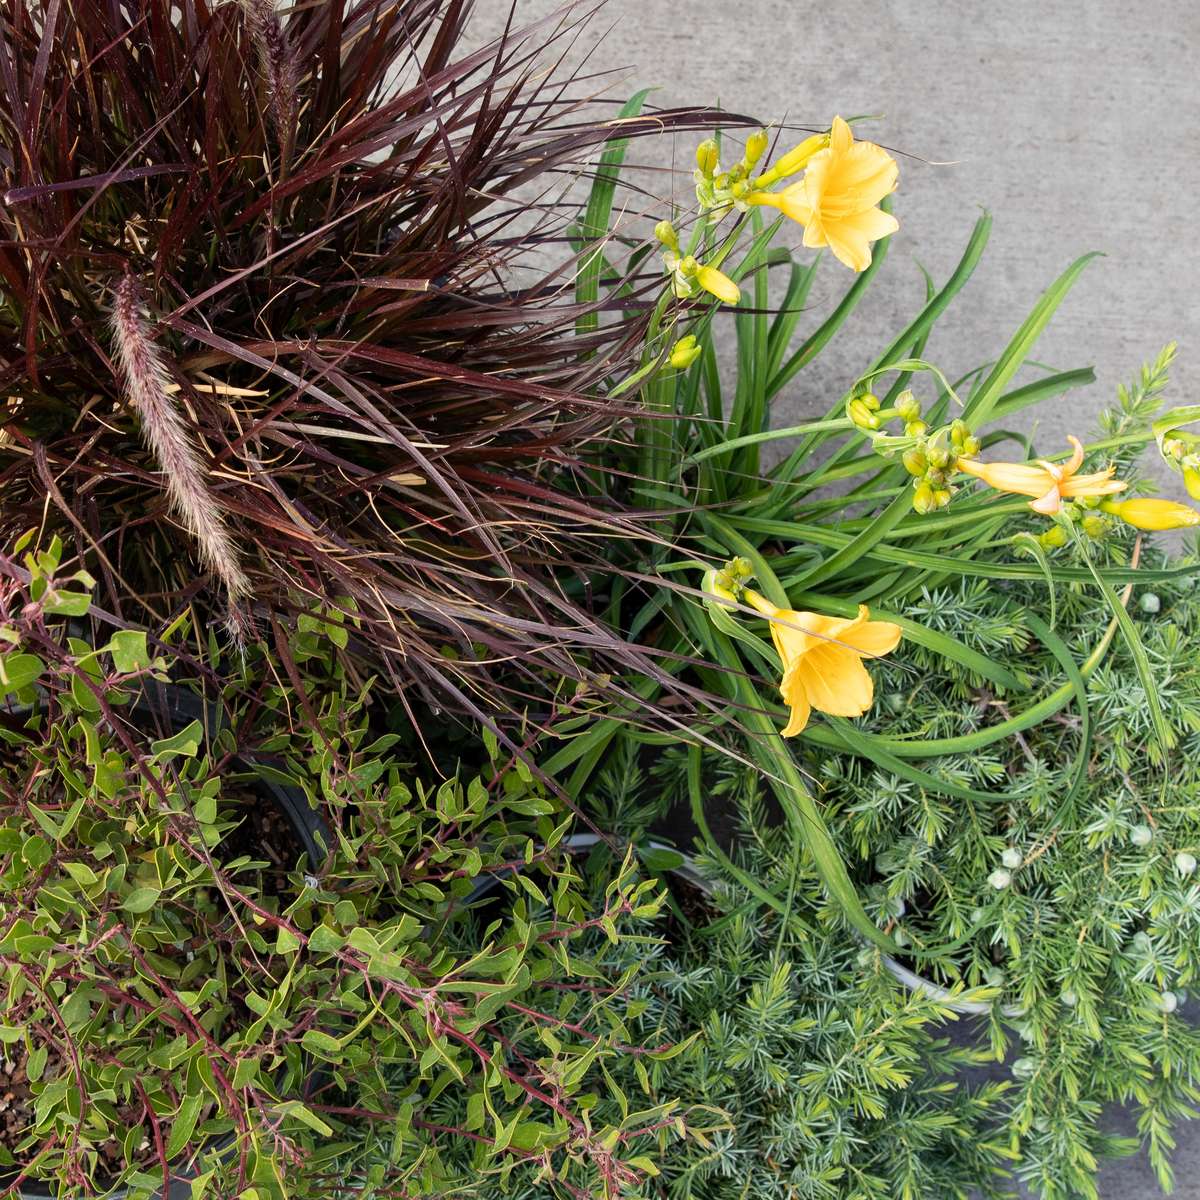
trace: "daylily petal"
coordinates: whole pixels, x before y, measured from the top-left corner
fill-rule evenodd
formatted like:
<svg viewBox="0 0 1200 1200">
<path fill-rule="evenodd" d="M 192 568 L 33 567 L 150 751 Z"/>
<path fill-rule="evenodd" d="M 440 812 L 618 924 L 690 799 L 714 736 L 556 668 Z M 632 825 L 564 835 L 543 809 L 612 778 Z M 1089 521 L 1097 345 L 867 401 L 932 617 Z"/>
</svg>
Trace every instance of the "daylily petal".
<svg viewBox="0 0 1200 1200">
<path fill-rule="evenodd" d="M 862 716 L 873 704 L 874 688 L 873 681 L 858 655 L 847 647 L 825 645 L 812 650 L 799 661 L 793 669 L 801 681 L 810 704 L 815 708 L 831 715 L 850 717 Z"/>
<path fill-rule="evenodd" d="M 856 272 L 861 272 L 870 266 L 872 259 L 869 239 L 851 227 L 844 220 L 829 226 L 826 230 L 826 241 L 835 257 L 842 263 Z"/>
<path fill-rule="evenodd" d="M 1059 485 L 1055 483 L 1045 494 L 1030 503 L 1030 508 L 1043 515 L 1052 516 L 1060 511 L 1062 497 Z"/>
<path fill-rule="evenodd" d="M 776 609 L 770 621 L 770 628 L 774 644 L 786 669 L 789 663 L 809 652 L 816 646 L 836 638 L 847 622 L 841 619 L 811 612 Z"/>
<path fill-rule="evenodd" d="M 801 243 L 807 248 L 813 249 L 826 247 L 828 243 L 823 224 L 810 208 L 810 211 L 813 215 L 810 221 L 804 224 L 804 235 Z"/>
<path fill-rule="evenodd" d="M 867 606 L 863 605 L 859 609 L 859 616 L 838 634 L 838 641 L 862 654 L 873 657 L 885 656 L 894 651 L 902 637 L 903 630 L 895 623 L 869 620 Z"/>
<path fill-rule="evenodd" d="M 844 219 L 840 224 L 853 228 L 872 242 L 895 233 L 899 228 L 899 223 L 893 215 L 876 208 L 870 208 Z"/>
<path fill-rule="evenodd" d="M 959 458 L 957 465 L 959 470 L 979 478 L 995 489 L 1038 498 L 1056 483 L 1046 470 L 1024 464 L 1002 463 L 980 463 L 970 459 Z"/>
<path fill-rule="evenodd" d="M 811 705 L 801 681 L 793 674 L 790 680 L 786 677 L 779 690 L 790 709 L 789 719 L 780 736 L 791 737 L 797 735 L 807 726 L 811 713 Z"/>
<path fill-rule="evenodd" d="M 1073 475 L 1077 472 L 1082 464 L 1084 456 L 1083 448 L 1081 442 L 1077 438 L 1072 435 L 1068 435 L 1067 440 L 1073 445 L 1073 453 L 1064 468 L 1067 475 Z"/>
<path fill-rule="evenodd" d="M 847 122 L 839 116 L 835 116 L 831 125 L 829 149 L 836 154 L 844 154 L 851 146 L 853 142 L 852 130 Z"/>
<path fill-rule="evenodd" d="M 1061 486 L 1062 495 L 1069 497 L 1108 495 L 1124 490 L 1127 486 L 1126 482 L 1113 479 L 1114 468 L 1106 471 L 1068 478 Z"/>
</svg>

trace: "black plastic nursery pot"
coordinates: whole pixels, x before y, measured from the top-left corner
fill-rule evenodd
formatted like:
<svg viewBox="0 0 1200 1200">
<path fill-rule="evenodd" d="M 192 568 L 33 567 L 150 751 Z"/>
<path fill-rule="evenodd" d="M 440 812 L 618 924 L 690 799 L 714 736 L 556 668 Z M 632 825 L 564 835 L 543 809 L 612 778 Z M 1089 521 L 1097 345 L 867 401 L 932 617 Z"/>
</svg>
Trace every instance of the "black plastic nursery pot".
<svg viewBox="0 0 1200 1200">
<path fill-rule="evenodd" d="M 275 809 L 285 820 L 311 865 L 324 861 L 329 834 L 326 825 L 311 807 L 302 791 L 282 785 L 273 779 L 259 775 L 248 786 L 253 794 Z M 217 705 L 207 705 L 192 692 L 176 686 L 154 683 L 148 685 L 130 707 L 130 711 L 175 733 L 199 719 L 209 735 L 222 724 L 220 710 Z M 176 1171 L 173 1163 L 169 1188 L 155 1190 L 149 1200 L 186 1200 L 195 1171 L 184 1164 Z M 22 1200 L 57 1200 L 57 1195 L 37 1180 L 21 1181 L 18 1193 Z M 122 1187 L 105 1193 L 106 1200 L 123 1200 L 131 1194 L 129 1189 Z M 239 767 L 254 771 L 256 758 L 248 754 L 236 760 Z M 0 1195 L 11 1187 L 16 1175 L 11 1171 L 5 1180 L 0 1178 Z M 317 1079 L 314 1072 L 310 1077 L 310 1083 Z"/>
</svg>

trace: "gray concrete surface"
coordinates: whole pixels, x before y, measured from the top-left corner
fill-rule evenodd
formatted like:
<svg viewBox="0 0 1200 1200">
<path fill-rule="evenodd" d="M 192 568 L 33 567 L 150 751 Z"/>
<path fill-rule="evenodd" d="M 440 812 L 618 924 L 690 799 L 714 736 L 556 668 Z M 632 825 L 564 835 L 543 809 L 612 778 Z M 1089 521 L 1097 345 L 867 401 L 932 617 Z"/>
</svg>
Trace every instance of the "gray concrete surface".
<svg viewBox="0 0 1200 1200">
<path fill-rule="evenodd" d="M 1169 339 L 1181 346 L 1168 403 L 1200 403 L 1200 246 L 1194 213 L 1200 191 L 1200 119 L 1195 66 L 1200 47 L 1200 8 L 1191 0 L 941 1 L 867 0 L 831 5 L 782 0 L 609 0 L 581 40 L 595 70 L 628 68 L 608 93 L 618 98 L 639 87 L 656 84 L 658 105 L 713 102 L 771 121 L 826 126 L 833 114 L 883 114 L 868 136 L 904 154 L 896 212 L 901 222 L 888 262 L 834 351 L 785 396 L 776 417 L 782 425 L 824 409 L 919 307 L 924 293 L 917 262 L 942 281 L 952 269 L 981 207 L 993 212 L 996 224 L 986 257 L 929 344 L 928 354 L 952 376 L 996 356 L 1046 285 L 1080 253 L 1100 249 L 1108 256 L 1091 264 L 1036 350 L 1036 358 L 1057 368 L 1095 365 L 1098 383 L 1037 414 L 1039 448 L 1056 449 L 1068 431 L 1085 435 L 1125 381 Z M 1102 1200 L 1149 1200 L 1160 1192 L 1144 1159 L 1109 1164 L 1100 1176 Z M 1200 1126 L 1180 1130 L 1176 1197 L 1200 1200 Z M 693 139 L 637 151 L 640 161 L 677 162 L 676 197 L 686 199 Z M 510 0 L 478 0 L 477 37 L 500 31 Z M 554 10 L 561 0 L 517 0 L 518 18 L 536 19 Z M 830 262 L 814 311 L 849 278 Z M 1165 492 L 1182 498 L 1176 477 L 1164 471 Z"/>
<path fill-rule="evenodd" d="M 853 4 L 823 5 L 786 0 L 608 0 L 580 40 L 594 70 L 622 70 L 607 91 L 614 98 L 653 84 L 660 106 L 713 101 L 768 121 L 824 126 L 833 114 L 882 114 L 867 135 L 904 155 L 896 211 L 902 226 L 885 267 L 834 349 L 781 400 L 776 421 L 782 425 L 824 408 L 918 308 L 924 295 L 918 262 L 941 281 L 951 271 L 982 207 L 994 213 L 995 227 L 986 256 L 968 287 L 941 322 L 927 352 L 952 376 L 996 356 L 1041 292 L 1077 255 L 1093 249 L 1106 252 L 1088 268 L 1037 348 L 1036 358 L 1057 368 L 1095 365 L 1098 383 L 1038 412 L 1039 449 L 1061 448 L 1066 432 L 1088 433 L 1120 383 L 1172 338 L 1181 345 L 1168 402 L 1200 402 L 1200 245 L 1193 215 L 1200 188 L 1200 127 L 1195 58 L 1200 48 L 1200 8 L 1191 0 L 945 1 L 861 0 Z M 640 161 L 676 162 L 675 196 L 687 201 L 693 138 L 635 150 Z M 480 37 L 501 30 L 510 0 L 479 0 L 475 31 Z M 814 319 L 850 274 L 831 261 L 813 299 Z M 561 0 L 517 0 L 518 20 L 539 18 L 557 8 Z M 1182 498 L 1177 476 L 1162 472 L 1167 491 Z"/>
</svg>

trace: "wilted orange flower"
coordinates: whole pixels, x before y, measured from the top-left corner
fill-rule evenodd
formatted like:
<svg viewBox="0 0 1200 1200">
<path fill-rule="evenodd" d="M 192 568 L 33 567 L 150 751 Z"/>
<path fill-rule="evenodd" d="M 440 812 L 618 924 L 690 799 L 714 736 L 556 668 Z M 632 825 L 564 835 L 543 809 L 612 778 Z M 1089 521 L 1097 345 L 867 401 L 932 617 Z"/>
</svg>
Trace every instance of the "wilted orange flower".
<svg viewBox="0 0 1200 1200">
<path fill-rule="evenodd" d="M 804 226 L 804 245 L 811 248 L 828 246 L 839 260 L 857 272 L 871 264 L 871 243 L 896 231 L 900 226 L 894 217 L 875 206 L 897 188 L 898 167 L 894 159 L 882 147 L 866 141 L 855 142 L 849 125 L 840 117 L 834 117 L 828 147 L 811 155 L 803 179 L 779 192 L 756 192 L 747 197 L 747 203 L 774 207 Z"/>
<path fill-rule="evenodd" d="M 860 606 L 856 617 L 851 619 L 777 608 L 754 590 L 745 589 L 744 600 L 769 619 L 771 636 L 784 668 L 779 691 L 792 713 L 781 735 L 789 738 L 804 730 L 813 708 L 831 715 L 854 717 L 863 715 L 873 704 L 874 687 L 872 678 L 863 665 L 862 658 L 885 655 L 893 651 L 903 635 L 899 626 L 888 622 L 870 621 L 867 606 Z"/>
<path fill-rule="evenodd" d="M 1083 461 L 1084 449 L 1077 438 L 1068 435 L 1074 450 L 1069 460 L 1061 465 L 1038 459 L 1037 465 L 998 462 L 986 464 L 960 457 L 957 462 L 958 469 L 983 481 L 996 490 L 1033 497 L 1030 507 L 1038 513 L 1049 516 L 1058 512 L 1064 499 L 1110 495 L 1124 490 L 1127 484 L 1112 478 L 1115 468 L 1110 467 L 1101 472 L 1084 475 L 1076 474 Z"/>
</svg>

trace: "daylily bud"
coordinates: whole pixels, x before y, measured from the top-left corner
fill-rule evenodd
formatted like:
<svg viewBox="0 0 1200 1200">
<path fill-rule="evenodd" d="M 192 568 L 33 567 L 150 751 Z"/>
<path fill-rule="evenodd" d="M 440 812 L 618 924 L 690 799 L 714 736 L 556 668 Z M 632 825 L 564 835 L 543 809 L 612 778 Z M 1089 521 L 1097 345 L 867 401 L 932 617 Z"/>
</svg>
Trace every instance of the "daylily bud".
<svg viewBox="0 0 1200 1200">
<path fill-rule="evenodd" d="M 1060 525 L 1052 525 L 1039 535 L 1039 543 L 1046 549 L 1059 548 L 1067 544 L 1068 536 L 1067 530 Z"/>
<path fill-rule="evenodd" d="M 919 419 L 921 410 L 919 401 L 910 389 L 905 389 L 897 396 L 894 406 L 895 411 L 898 417 L 907 422 Z"/>
<path fill-rule="evenodd" d="M 928 447 L 927 456 L 931 467 L 938 469 L 944 469 L 949 466 L 951 457 L 950 453 L 945 447 L 937 446 Z"/>
<path fill-rule="evenodd" d="M 948 506 L 951 502 L 953 493 L 950 489 L 942 487 L 934 489 L 933 497 L 935 508 L 940 509 Z"/>
<path fill-rule="evenodd" d="M 814 155 L 829 145 L 829 134 L 818 134 L 811 136 L 784 153 L 767 172 L 768 180 L 765 176 L 760 182 L 773 182 L 801 171 Z"/>
<path fill-rule="evenodd" d="M 1184 468 L 1182 473 L 1185 486 L 1188 493 L 1193 499 L 1200 500 L 1200 469 L 1188 466 Z"/>
<path fill-rule="evenodd" d="M 920 447 L 915 447 L 903 453 L 902 458 L 903 465 L 910 475 L 919 478 L 925 474 L 928 465 L 926 455 Z"/>
<path fill-rule="evenodd" d="M 717 269 L 706 265 L 697 265 L 694 271 L 695 279 L 703 289 L 724 303 L 736 306 L 740 301 L 740 290 L 734 281 Z"/>
<path fill-rule="evenodd" d="M 924 421 L 917 419 L 906 422 L 904 431 L 907 436 L 912 437 L 922 437 L 928 430 L 928 426 Z"/>
<path fill-rule="evenodd" d="M 654 232 L 658 241 L 668 248 L 678 253 L 679 249 L 677 233 L 670 221 L 664 219 L 656 224 Z"/>
<path fill-rule="evenodd" d="M 978 455 L 981 449 L 981 442 L 977 437 L 969 436 L 964 439 L 958 453 L 963 457 L 972 458 Z"/>
<path fill-rule="evenodd" d="M 705 573 L 702 583 L 702 591 L 706 594 L 733 603 L 737 603 L 737 598 L 733 591 L 727 586 L 728 581 L 724 571 L 712 569 Z"/>
<path fill-rule="evenodd" d="M 915 511 L 922 516 L 934 511 L 937 506 L 934 494 L 934 490 L 927 481 L 921 481 L 915 488 L 912 502 Z"/>
<path fill-rule="evenodd" d="M 865 430 L 877 430 L 880 426 L 880 419 L 867 405 L 862 398 L 855 398 L 848 402 L 846 411 L 849 418 L 858 428 Z"/>
<path fill-rule="evenodd" d="M 703 348 L 697 342 L 695 335 L 689 334 L 678 340 L 671 349 L 669 357 L 670 366 L 679 370 L 684 370 L 691 366 L 701 354 Z"/>
<path fill-rule="evenodd" d="M 719 149 L 715 140 L 710 138 L 699 143 L 696 152 L 696 161 L 698 169 L 707 177 L 711 177 L 717 169 L 719 162 Z"/>
<path fill-rule="evenodd" d="M 751 170 L 767 150 L 769 143 L 769 138 L 766 130 L 760 130 L 753 133 L 747 138 L 743 160 L 743 165 L 747 171 Z"/>
<path fill-rule="evenodd" d="M 964 444 L 965 440 L 970 434 L 970 430 L 966 423 L 960 419 L 955 419 L 952 423 L 950 429 L 950 437 L 952 445 L 956 448 L 960 448 Z"/>
<path fill-rule="evenodd" d="M 876 412 L 881 408 L 881 402 L 875 393 L 867 392 L 862 394 L 858 397 L 865 406 L 871 411 Z"/>
<path fill-rule="evenodd" d="M 1120 501 L 1105 501 L 1101 505 L 1102 510 L 1116 516 L 1135 528 L 1146 531 L 1164 531 L 1200 525 L 1200 511 L 1180 503 L 1159 498 L 1136 498 Z"/>
<path fill-rule="evenodd" d="M 1088 537 L 1098 540 L 1104 537 L 1108 528 L 1108 524 L 1102 517 L 1095 513 L 1088 513 L 1082 520 L 1081 525 L 1084 532 Z"/>
</svg>

